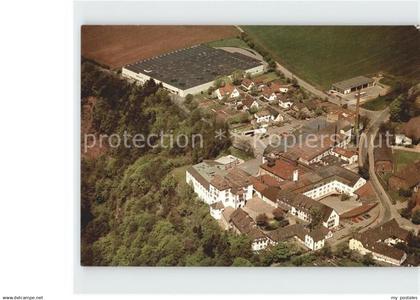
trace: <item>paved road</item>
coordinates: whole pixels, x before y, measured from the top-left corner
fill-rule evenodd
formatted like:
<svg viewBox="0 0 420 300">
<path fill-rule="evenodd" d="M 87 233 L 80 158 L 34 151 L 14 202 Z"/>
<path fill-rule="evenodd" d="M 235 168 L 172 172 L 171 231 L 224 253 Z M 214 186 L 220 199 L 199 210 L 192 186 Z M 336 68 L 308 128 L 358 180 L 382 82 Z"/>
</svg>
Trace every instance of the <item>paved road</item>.
<svg viewBox="0 0 420 300">
<path fill-rule="evenodd" d="M 396 208 L 392 203 L 391 199 L 384 189 L 377 176 L 375 171 L 374 156 L 374 141 L 379 129 L 380 124 L 389 118 L 389 107 L 381 112 L 375 121 L 371 125 L 367 133 L 366 138 L 368 142 L 368 147 L 369 169 L 370 180 L 379 199 L 382 205 L 383 211 L 380 218 L 379 222 L 380 224 L 390 220 L 391 219 L 396 219 L 399 225 L 409 230 L 413 229 L 418 233 L 420 229 L 420 225 L 416 225 L 401 216 Z"/>
<path fill-rule="evenodd" d="M 363 140 L 368 145 L 367 150 L 369 165 L 369 172 L 370 180 L 379 199 L 381 203 L 384 210 L 379 223 L 382 223 L 388 221 L 393 217 L 399 216 L 399 214 L 393 206 L 391 200 L 388 195 L 385 191 L 376 175 L 375 169 L 374 152 L 374 141 L 377 133 L 379 129 L 380 124 L 389 117 L 389 109 L 386 109 L 373 121 L 368 129 L 366 134 Z M 365 148 L 364 144 L 362 148 Z"/>
</svg>

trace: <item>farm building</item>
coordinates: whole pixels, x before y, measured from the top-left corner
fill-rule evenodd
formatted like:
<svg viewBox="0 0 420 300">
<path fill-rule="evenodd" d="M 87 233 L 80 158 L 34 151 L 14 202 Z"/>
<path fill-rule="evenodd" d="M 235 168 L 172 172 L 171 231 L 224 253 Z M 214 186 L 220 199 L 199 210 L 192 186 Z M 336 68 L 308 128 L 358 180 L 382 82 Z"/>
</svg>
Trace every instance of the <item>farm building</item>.
<svg viewBox="0 0 420 300">
<path fill-rule="evenodd" d="M 332 85 L 332 89 L 342 94 L 348 94 L 365 88 L 374 86 L 374 80 L 370 78 L 363 76 L 358 76 L 353 78 L 339 82 L 335 83 Z"/>
<path fill-rule="evenodd" d="M 242 70 L 252 75 L 262 73 L 264 70 L 263 62 L 245 55 L 238 53 L 231 53 L 220 49 L 216 49 L 205 45 L 197 45 L 192 47 L 178 50 L 148 59 L 143 60 L 136 63 L 127 65 L 122 68 L 122 76 L 133 79 L 143 83 L 150 79 L 162 84 L 165 89 L 184 98 L 188 94 L 196 94 L 206 90 L 213 85 L 214 80 L 221 76 L 229 76 L 236 70 Z"/>
</svg>

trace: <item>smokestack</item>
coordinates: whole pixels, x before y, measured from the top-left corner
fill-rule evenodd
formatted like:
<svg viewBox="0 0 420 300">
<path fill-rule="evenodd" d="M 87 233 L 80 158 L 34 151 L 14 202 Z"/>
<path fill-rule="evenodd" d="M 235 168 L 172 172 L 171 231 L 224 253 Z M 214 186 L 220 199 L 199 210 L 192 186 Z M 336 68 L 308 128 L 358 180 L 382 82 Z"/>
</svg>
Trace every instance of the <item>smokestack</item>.
<svg viewBox="0 0 420 300">
<path fill-rule="evenodd" d="M 297 169 L 293 171 L 293 182 L 299 181 L 298 180 L 298 169 Z"/>
</svg>

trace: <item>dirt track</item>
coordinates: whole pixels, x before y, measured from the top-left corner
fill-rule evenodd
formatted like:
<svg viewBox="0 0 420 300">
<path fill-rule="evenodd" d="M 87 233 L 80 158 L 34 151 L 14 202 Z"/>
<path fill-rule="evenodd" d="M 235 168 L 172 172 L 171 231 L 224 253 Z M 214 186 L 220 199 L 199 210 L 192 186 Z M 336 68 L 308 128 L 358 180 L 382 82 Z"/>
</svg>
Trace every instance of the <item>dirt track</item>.
<svg viewBox="0 0 420 300">
<path fill-rule="evenodd" d="M 82 27 L 81 32 L 81 53 L 84 57 L 95 61 L 112 69 L 118 68 L 126 64 L 168 52 L 177 49 L 224 38 L 238 35 L 239 31 L 233 26 L 109 26 L 87 25 Z"/>
</svg>

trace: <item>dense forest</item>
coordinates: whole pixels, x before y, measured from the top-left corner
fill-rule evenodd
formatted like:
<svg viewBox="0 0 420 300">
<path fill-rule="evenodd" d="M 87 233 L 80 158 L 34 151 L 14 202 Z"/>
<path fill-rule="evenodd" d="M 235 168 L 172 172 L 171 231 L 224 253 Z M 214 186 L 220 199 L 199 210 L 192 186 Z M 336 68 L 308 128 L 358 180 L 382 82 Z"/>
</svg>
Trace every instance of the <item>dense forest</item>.
<svg viewBox="0 0 420 300">
<path fill-rule="evenodd" d="M 230 146 L 229 136 L 221 139 L 215 138 L 214 132 L 219 129 L 226 129 L 224 124 L 219 124 L 212 118 L 195 109 L 188 117 L 177 106 L 172 104 L 166 92 L 152 81 L 148 82 L 142 87 L 129 83 L 115 74 L 88 62 L 82 62 L 82 105 L 90 97 L 96 98 L 92 119 L 92 127 L 96 134 L 107 134 L 127 132 L 134 134 L 140 133 L 147 135 L 151 133 L 166 132 L 182 133 L 188 136 L 197 133 L 203 134 L 203 147 L 189 148 L 127 148 L 123 147 L 113 148 L 96 158 L 85 158 L 82 153 L 81 170 L 81 265 L 213 265 L 250 264 L 254 259 L 250 249 L 250 242 L 246 237 L 223 232 L 209 214 L 207 206 L 196 200 L 193 191 L 186 185 L 181 183 L 184 179 L 183 173 L 178 180 L 173 172 L 176 168 L 194 163 L 202 159 L 213 158 Z"/>
</svg>

